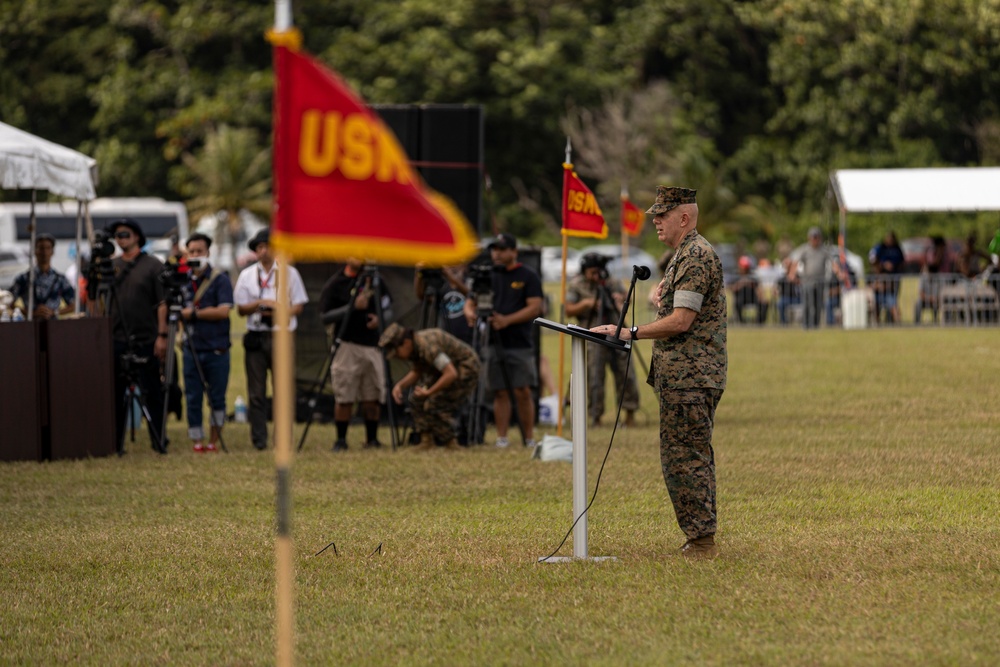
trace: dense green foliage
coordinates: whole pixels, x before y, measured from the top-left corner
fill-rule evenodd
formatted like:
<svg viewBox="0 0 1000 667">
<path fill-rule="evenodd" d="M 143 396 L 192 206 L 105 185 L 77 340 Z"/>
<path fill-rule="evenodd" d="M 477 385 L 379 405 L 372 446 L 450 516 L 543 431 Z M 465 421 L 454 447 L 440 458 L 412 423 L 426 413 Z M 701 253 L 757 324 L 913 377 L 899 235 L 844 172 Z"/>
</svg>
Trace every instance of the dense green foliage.
<svg viewBox="0 0 1000 667">
<path fill-rule="evenodd" d="M 291 3 L 308 50 L 339 72 L 370 103 L 479 103 L 486 108 L 486 164 L 495 189 L 491 208 L 506 228 L 543 241 L 556 229 L 564 139 L 576 113 L 596 114 L 666 83 L 671 98 L 655 119 L 634 127 L 655 141 L 616 177 L 580 168 L 595 184 L 610 219 L 617 216 L 617 192 L 624 183 L 641 202 L 657 182 L 669 180 L 700 188 L 711 202 L 711 222 L 722 239 L 789 234 L 794 238 L 821 217 L 830 168 L 996 165 L 1000 154 L 1000 0 L 845 0 L 833 4 L 796 0 L 630 0 L 614 3 L 592 0 L 372 0 L 368 2 L 301 0 Z M 177 175 L 220 126 L 253 129 L 266 149 L 272 90 L 271 51 L 262 34 L 273 21 L 272 3 L 247 0 L 0 0 L 0 120 L 96 156 L 101 168 L 100 194 L 182 196 L 194 176 Z M 970 226 L 989 232 L 994 220 L 958 219 L 941 230 L 954 237 Z M 576 155 L 593 165 L 605 162 L 603 152 L 577 135 Z M 869 222 L 876 239 L 887 224 L 915 231 L 925 218 Z M 650 155 L 659 147 L 670 159 Z"/>
</svg>

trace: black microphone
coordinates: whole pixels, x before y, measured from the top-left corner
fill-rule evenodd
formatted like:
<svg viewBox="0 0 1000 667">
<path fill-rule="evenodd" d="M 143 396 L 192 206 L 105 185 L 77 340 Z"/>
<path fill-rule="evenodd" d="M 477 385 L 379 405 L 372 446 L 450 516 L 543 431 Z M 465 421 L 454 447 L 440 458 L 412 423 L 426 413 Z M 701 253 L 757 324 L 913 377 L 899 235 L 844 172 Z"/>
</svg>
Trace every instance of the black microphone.
<svg viewBox="0 0 1000 667">
<path fill-rule="evenodd" d="M 609 339 L 617 339 L 620 333 L 624 323 L 626 312 L 629 306 L 632 295 L 634 291 L 635 284 L 637 280 L 645 280 L 649 278 L 651 274 L 650 270 L 647 266 L 633 265 L 633 274 L 627 294 L 624 302 L 622 308 L 615 332 Z"/>
</svg>

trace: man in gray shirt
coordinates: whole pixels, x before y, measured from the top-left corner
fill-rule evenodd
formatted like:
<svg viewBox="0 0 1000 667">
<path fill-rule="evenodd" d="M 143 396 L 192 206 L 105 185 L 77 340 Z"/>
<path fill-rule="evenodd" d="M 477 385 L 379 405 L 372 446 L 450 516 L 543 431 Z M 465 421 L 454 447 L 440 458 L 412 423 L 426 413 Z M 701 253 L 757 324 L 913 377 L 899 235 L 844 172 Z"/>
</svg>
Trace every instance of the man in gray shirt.
<svg viewBox="0 0 1000 667">
<path fill-rule="evenodd" d="M 808 242 L 795 249 L 792 253 L 788 278 L 792 283 L 798 278 L 800 282 L 803 301 L 803 324 L 806 329 L 818 328 L 827 283 L 832 273 L 833 252 L 824 242 L 821 230 L 817 227 L 811 227 L 808 232 Z"/>
</svg>

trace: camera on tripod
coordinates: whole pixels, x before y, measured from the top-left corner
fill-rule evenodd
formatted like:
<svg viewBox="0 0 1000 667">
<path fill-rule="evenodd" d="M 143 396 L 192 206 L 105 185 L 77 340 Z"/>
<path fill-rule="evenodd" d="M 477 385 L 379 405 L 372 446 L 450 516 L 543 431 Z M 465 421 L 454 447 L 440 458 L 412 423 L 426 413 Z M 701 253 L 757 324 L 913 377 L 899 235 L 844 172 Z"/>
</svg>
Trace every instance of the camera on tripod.
<svg viewBox="0 0 1000 667">
<path fill-rule="evenodd" d="M 90 261 L 87 273 L 87 295 L 90 300 L 95 300 L 99 285 L 110 285 L 114 275 L 114 267 L 111 259 L 115 252 L 116 247 L 109 234 L 104 230 L 94 230 L 94 239 L 91 245 Z"/>
<path fill-rule="evenodd" d="M 611 261 L 612 257 L 591 252 L 585 254 L 581 257 L 580 264 L 581 272 L 585 272 L 587 269 L 594 268 L 598 269 L 598 279 L 603 282 L 609 278 L 609 273 L 607 269 L 607 264 Z"/>
<path fill-rule="evenodd" d="M 201 260 L 182 257 L 178 259 L 173 259 L 164 265 L 163 269 L 158 278 L 167 290 L 167 303 L 179 306 L 183 304 L 185 299 L 184 288 L 191 283 L 193 272 L 201 267 Z"/>
<path fill-rule="evenodd" d="M 420 277 L 423 282 L 425 292 L 437 293 L 445 286 L 445 280 L 443 272 L 441 268 L 422 268 L 418 270 Z"/>
<path fill-rule="evenodd" d="M 492 273 L 506 270 L 503 266 L 495 265 L 488 261 L 475 263 L 469 266 L 469 273 L 471 280 L 471 293 L 476 302 L 477 314 L 481 317 L 487 317 L 492 314 L 494 297 L 492 278 Z"/>
</svg>

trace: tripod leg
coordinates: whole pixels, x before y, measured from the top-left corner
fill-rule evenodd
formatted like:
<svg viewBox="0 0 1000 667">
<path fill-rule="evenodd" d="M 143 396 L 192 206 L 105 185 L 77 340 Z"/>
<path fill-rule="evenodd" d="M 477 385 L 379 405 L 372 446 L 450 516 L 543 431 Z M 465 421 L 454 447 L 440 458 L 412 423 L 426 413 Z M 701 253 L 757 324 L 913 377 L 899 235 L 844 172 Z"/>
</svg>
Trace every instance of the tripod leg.
<svg viewBox="0 0 1000 667">
<path fill-rule="evenodd" d="M 315 407 L 319 393 L 329 380 L 331 373 L 332 363 L 340 344 L 340 340 L 336 339 L 331 347 L 330 352 L 324 365 L 324 369 L 320 377 L 311 389 L 307 404 L 309 408 L 309 414 L 302 434 L 299 441 L 297 451 L 301 451 L 314 418 Z"/>
</svg>

